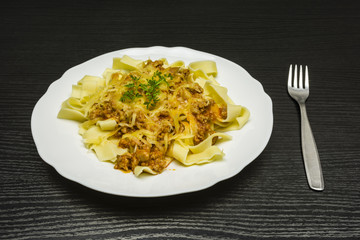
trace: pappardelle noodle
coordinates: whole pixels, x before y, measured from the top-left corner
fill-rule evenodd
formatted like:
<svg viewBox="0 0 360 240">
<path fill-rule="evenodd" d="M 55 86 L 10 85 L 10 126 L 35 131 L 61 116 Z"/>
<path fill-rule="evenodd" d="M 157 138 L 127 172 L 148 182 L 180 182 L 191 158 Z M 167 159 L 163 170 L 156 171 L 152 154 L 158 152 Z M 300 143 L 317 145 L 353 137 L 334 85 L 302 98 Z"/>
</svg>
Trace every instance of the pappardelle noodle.
<svg viewBox="0 0 360 240">
<path fill-rule="evenodd" d="M 105 70 L 101 77 L 86 75 L 72 87 L 71 97 L 64 101 L 58 114 L 58 118 L 80 121 L 79 132 L 86 147 L 94 151 L 99 160 L 113 162 L 114 168 L 127 172 L 132 172 L 137 176 L 144 172 L 155 174 L 161 173 L 173 159 L 185 165 L 201 164 L 211 162 L 222 158 L 225 154 L 215 143 L 220 140 L 228 140 L 232 138 L 223 132 L 242 128 L 249 118 L 250 113 L 247 108 L 234 104 L 227 94 L 227 89 L 219 85 L 215 78 L 218 74 L 215 61 L 204 61 L 192 62 L 187 67 L 183 61 L 177 61 L 171 64 L 165 59 L 143 61 L 134 59 L 126 55 L 120 58 L 114 58 L 112 67 Z"/>
</svg>

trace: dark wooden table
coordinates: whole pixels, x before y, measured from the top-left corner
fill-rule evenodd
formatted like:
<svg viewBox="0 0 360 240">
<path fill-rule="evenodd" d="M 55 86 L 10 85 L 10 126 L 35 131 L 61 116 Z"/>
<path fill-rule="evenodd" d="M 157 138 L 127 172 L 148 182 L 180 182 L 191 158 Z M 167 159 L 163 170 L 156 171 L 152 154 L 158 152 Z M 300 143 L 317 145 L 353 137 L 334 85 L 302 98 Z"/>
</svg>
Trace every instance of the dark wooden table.
<svg viewBox="0 0 360 240">
<path fill-rule="evenodd" d="M 0 99 L 0 133 L 0 239 L 260 239 L 360 239 L 360 153 L 359 149 L 360 95 L 360 1 L 202 1 L 88 1 L 2 1 L 0 20 Z M 164 198 L 132 198 L 109 195 L 91 190 L 64 178 L 42 160 L 38 154 L 31 134 L 30 119 L 34 105 L 52 83 L 71 67 L 106 52 L 132 47 L 155 46 L 184 46 L 222 56 L 244 67 L 252 76 L 260 81 L 273 101 L 274 125 L 272 136 L 266 148 L 260 156 L 235 177 L 202 191 Z M 301 155 L 298 105 L 287 95 L 286 84 L 289 63 L 307 64 L 310 68 L 311 80 L 311 93 L 307 103 L 308 113 L 321 158 L 325 182 L 325 192 L 311 191 L 307 184 Z"/>
</svg>

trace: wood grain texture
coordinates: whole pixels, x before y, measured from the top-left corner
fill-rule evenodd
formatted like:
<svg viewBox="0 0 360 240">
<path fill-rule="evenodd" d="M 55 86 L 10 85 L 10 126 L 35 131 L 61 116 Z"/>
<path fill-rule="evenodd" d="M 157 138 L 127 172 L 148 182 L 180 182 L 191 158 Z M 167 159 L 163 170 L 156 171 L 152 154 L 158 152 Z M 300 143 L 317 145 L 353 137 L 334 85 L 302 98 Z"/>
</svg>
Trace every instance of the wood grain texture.
<svg viewBox="0 0 360 240">
<path fill-rule="evenodd" d="M 0 11 L 0 62 L 0 154 L 0 239 L 360 239 L 360 168 L 359 131 L 360 109 L 359 105 L 360 47 L 360 5 L 358 1 L 228 1 L 103 1 L 4 1 Z M 259 80 L 273 100 L 274 124 L 272 137 L 264 152 L 238 175 L 203 191 L 164 198 L 136 199 L 102 194 L 65 179 L 39 157 L 31 135 L 30 120 L 33 107 L 51 83 L 57 79 L 69 68 L 103 53 L 130 47 L 154 46 L 185 46 L 218 55 L 240 64 L 255 78 Z M 287 70 L 290 63 L 309 64 L 311 90 L 307 105 L 310 122 L 317 142 L 325 179 L 325 192 L 314 192 L 308 189 L 301 156 L 299 111 L 295 102 L 291 100 L 286 91 Z"/>
</svg>

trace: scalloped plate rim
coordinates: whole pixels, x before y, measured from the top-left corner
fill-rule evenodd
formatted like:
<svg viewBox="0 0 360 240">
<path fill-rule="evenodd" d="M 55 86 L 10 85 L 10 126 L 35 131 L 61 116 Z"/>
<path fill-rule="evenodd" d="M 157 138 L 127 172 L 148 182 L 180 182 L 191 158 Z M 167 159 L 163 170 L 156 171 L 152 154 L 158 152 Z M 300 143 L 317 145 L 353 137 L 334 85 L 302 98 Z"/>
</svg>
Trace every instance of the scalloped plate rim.
<svg viewBox="0 0 360 240">
<path fill-rule="evenodd" d="M 45 162 L 54 167 L 57 172 L 64 177 L 94 190 L 115 195 L 131 197 L 158 197 L 169 196 L 197 191 L 199 191 L 210 187 L 221 181 L 228 179 L 238 174 L 244 168 L 258 157 L 265 148 L 270 139 L 273 126 L 272 102 L 270 97 L 265 92 L 263 87 L 260 82 L 253 78 L 247 71 L 237 64 L 224 58 L 208 53 L 184 47 L 174 47 L 152 46 L 153 47 L 130 48 L 109 52 L 95 57 L 68 69 L 60 78 L 52 83 L 44 94 L 35 105 L 31 118 L 31 129 L 36 147 L 40 156 Z M 214 58 L 215 61 L 220 61 L 230 65 L 243 73 L 245 77 L 252 81 L 253 87 L 257 90 L 261 97 L 263 106 L 265 106 L 267 120 L 266 125 L 267 126 L 262 136 L 262 140 L 255 152 L 251 153 L 251 158 L 247 159 L 245 163 L 229 173 L 207 182 L 179 190 L 174 189 L 152 193 L 148 193 L 119 190 L 117 189 L 106 189 L 100 188 L 88 179 L 81 178 L 81 176 L 72 175 L 68 172 L 51 157 L 48 155 L 52 155 L 46 152 L 44 144 L 41 143 L 41 139 L 39 139 L 39 130 L 37 127 L 39 115 L 41 113 L 39 108 L 44 105 L 44 101 L 51 97 L 50 94 L 59 85 L 61 85 L 65 78 L 82 67 L 97 60 L 118 54 L 124 54 L 133 55 L 127 53 L 138 52 L 150 52 L 148 51 L 167 52 L 172 52 L 181 51 L 191 55 L 192 54 L 199 55 L 206 59 L 207 57 Z M 69 92 L 71 91 L 70 86 L 67 86 Z M 241 104 L 241 102 L 236 102 L 237 104 Z M 119 174 L 125 174 L 119 171 Z M 181 56 L 177 57 L 181 60 Z M 60 106 L 52 106 L 56 108 Z M 144 56 L 146 54 L 139 54 Z M 247 127 L 246 124 L 243 129 Z M 101 71 L 97 74 L 100 75 Z M 66 99 L 60 99 L 63 101 Z"/>
</svg>

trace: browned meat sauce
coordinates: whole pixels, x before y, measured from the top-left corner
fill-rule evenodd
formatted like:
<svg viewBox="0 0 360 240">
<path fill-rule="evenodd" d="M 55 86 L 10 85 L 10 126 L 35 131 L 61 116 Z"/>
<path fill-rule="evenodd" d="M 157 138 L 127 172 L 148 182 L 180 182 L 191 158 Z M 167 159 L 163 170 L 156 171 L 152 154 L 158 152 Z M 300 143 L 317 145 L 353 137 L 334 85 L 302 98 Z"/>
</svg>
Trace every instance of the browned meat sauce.
<svg viewBox="0 0 360 240">
<path fill-rule="evenodd" d="M 165 158 L 166 154 L 167 148 L 171 143 L 168 139 L 172 136 L 185 130 L 185 125 L 193 124 L 194 141 L 194 145 L 199 144 L 209 136 L 214 133 L 213 122 L 217 119 L 226 119 L 226 107 L 219 106 L 214 100 L 205 97 L 203 88 L 197 83 L 192 81 L 192 77 L 188 69 L 177 67 L 172 67 L 164 68 L 164 63 L 160 60 L 154 61 L 148 60 L 143 67 L 144 74 L 149 74 L 157 70 L 163 76 L 168 76 L 166 84 L 161 90 L 165 97 L 160 98 L 158 103 L 163 109 L 154 113 L 155 108 L 145 112 L 142 108 L 137 108 L 126 102 L 122 102 L 111 97 L 113 93 L 108 93 L 107 98 L 103 101 L 98 102 L 94 104 L 89 112 L 88 116 L 91 120 L 96 119 L 105 120 L 111 118 L 115 119 L 118 124 L 117 133 L 112 137 L 120 139 L 118 144 L 120 148 L 128 149 L 128 153 L 117 157 L 115 164 L 115 169 L 126 171 L 134 171 L 136 166 L 146 166 L 158 173 L 162 172 L 170 162 Z M 155 133 L 157 144 L 150 144 L 145 135 L 140 139 L 124 137 L 125 134 L 133 133 L 138 130 L 147 130 Z M 182 118 L 179 124 L 178 132 L 176 132 L 174 120 L 169 111 L 179 109 L 187 109 L 189 116 Z M 113 79 L 121 79 L 123 85 L 131 83 L 136 79 L 142 76 L 141 72 L 135 71 L 122 77 L 118 74 L 113 74 Z M 144 96 L 144 89 L 140 88 L 134 89 Z M 213 138 L 213 144 L 215 144 L 217 138 Z"/>
</svg>

